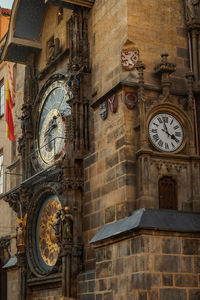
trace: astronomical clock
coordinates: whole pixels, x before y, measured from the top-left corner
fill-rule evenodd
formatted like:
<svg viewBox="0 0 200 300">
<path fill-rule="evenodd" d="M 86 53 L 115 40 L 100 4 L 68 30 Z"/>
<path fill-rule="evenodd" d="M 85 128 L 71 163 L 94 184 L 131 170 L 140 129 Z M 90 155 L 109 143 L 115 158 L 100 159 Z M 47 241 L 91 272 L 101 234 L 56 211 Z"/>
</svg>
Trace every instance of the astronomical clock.
<svg viewBox="0 0 200 300">
<path fill-rule="evenodd" d="M 49 53 L 45 63 L 37 62 L 35 70 L 31 65 L 26 68 L 25 96 L 26 102 L 23 106 L 21 119 L 22 123 L 22 136 L 19 141 L 19 151 L 22 157 L 23 183 L 15 194 L 18 200 L 14 203 L 11 199 L 13 208 L 17 212 L 20 226 L 19 230 L 17 250 L 21 274 L 21 291 L 22 299 L 32 298 L 32 294 L 44 289 L 51 290 L 55 288 L 59 296 L 72 298 L 77 296 L 77 288 L 76 279 L 81 267 L 82 251 L 82 222 L 83 176 L 83 158 L 89 149 L 89 105 L 86 92 L 89 88 L 88 41 L 88 35 L 86 34 L 88 9 L 77 7 L 74 12 L 70 4 L 70 9 L 66 11 L 69 19 L 68 24 L 71 29 L 69 33 L 70 46 L 66 50 L 64 41 L 60 47 L 60 41 L 65 35 L 51 39 L 51 43 L 47 42 L 47 49 L 41 49 L 42 56 Z M 51 6 L 53 12 L 57 15 L 57 6 Z M 80 32 L 74 32 L 78 27 Z M 59 14 L 64 11 L 60 8 Z M 41 38 L 46 39 L 46 35 Z"/>
<path fill-rule="evenodd" d="M 65 82 L 60 80 L 54 82 L 49 86 L 41 97 L 41 101 L 39 107 L 39 113 L 37 122 L 37 126 L 35 132 L 35 144 L 34 146 L 35 150 L 36 158 L 40 167 L 44 169 L 50 166 L 63 157 L 65 150 L 66 146 L 65 141 L 65 127 L 66 121 L 68 116 L 71 116 L 71 108 L 69 102 L 70 98 L 72 98 L 72 93 L 69 88 Z"/>
</svg>

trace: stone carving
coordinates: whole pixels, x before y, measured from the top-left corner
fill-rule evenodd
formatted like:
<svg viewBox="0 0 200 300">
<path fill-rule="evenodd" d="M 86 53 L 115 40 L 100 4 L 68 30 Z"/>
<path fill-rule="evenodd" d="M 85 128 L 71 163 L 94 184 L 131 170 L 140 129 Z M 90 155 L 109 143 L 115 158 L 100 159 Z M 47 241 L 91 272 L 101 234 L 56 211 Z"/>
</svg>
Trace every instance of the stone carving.
<svg viewBox="0 0 200 300">
<path fill-rule="evenodd" d="M 10 247 L 10 243 L 11 237 L 10 236 L 7 236 L 0 238 L 0 248 L 7 249 L 8 249 L 9 245 Z"/>
<path fill-rule="evenodd" d="M 186 18 L 188 22 L 193 22 L 195 20 L 199 20 L 200 16 L 200 0 L 186 0 L 185 5 L 186 3 Z"/>
<path fill-rule="evenodd" d="M 16 240 L 17 252 L 20 253 L 24 253 L 25 251 L 25 242 L 26 228 L 27 214 L 23 217 L 25 218 L 20 218 L 16 217 L 17 223 L 18 221 L 18 226 L 16 232 Z"/>
<path fill-rule="evenodd" d="M 66 79 L 66 83 L 69 87 L 73 95 L 73 97 L 77 97 L 79 95 L 80 87 L 80 78 L 83 72 L 84 73 L 86 71 L 86 67 L 82 66 L 81 69 L 78 64 L 74 64 L 72 67 L 72 71 L 70 73 L 67 77 Z"/>
<path fill-rule="evenodd" d="M 124 69 L 128 71 L 129 71 L 133 70 L 136 66 L 137 63 L 139 59 L 139 50 L 134 48 L 129 48 L 131 49 L 123 49 L 121 53 L 121 64 Z"/>
<path fill-rule="evenodd" d="M 128 109 L 133 109 L 136 105 L 138 101 L 138 97 L 136 92 L 125 92 L 125 103 Z"/>
<path fill-rule="evenodd" d="M 47 64 L 50 64 L 56 57 L 60 52 L 61 51 L 60 42 L 59 38 L 54 39 L 54 37 L 52 37 L 47 43 Z"/>
<path fill-rule="evenodd" d="M 100 112 L 99 113 L 102 120 L 105 120 L 107 118 L 108 112 L 108 106 L 106 101 L 104 102 L 100 105 Z"/>
<path fill-rule="evenodd" d="M 117 111 L 118 104 L 118 100 L 117 95 L 115 95 L 111 96 L 108 100 L 109 106 L 112 113 L 116 113 Z"/>
<path fill-rule="evenodd" d="M 32 126 L 31 109 L 31 105 L 27 104 L 23 104 L 22 107 L 22 116 L 18 118 L 21 120 L 21 127 L 23 136 L 25 136 L 25 134 L 28 138 L 32 138 Z"/>
<path fill-rule="evenodd" d="M 73 237 L 73 217 L 71 213 L 70 214 L 70 210 L 69 206 L 66 206 L 65 208 L 61 210 L 61 214 L 62 230 L 62 240 L 65 241 L 67 241 L 65 240 L 71 241 Z"/>
</svg>

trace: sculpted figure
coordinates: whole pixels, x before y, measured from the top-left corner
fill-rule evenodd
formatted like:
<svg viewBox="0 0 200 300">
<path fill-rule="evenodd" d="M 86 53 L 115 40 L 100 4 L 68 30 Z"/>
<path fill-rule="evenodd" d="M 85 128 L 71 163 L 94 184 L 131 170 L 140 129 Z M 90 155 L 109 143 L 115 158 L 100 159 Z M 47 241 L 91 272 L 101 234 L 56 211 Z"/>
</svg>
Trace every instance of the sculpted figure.
<svg viewBox="0 0 200 300">
<path fill-rule="evenodd" d="M 31 134 L 32 136 L 32 129 L 31 114 L 29 105 L 25 104 L 23 104 L 22 109 L 22 116 L 18 118 L 21 119 L 21 127 L 23 135 L 27 134 Z"/>
<path fill-rule="evenodd" d="M 186 0 L 186 16 L 188 21 L 192 21 L 192 20 L 200 18 L 200 0 Z"/>
<path fill-rule="evenodd" d="M 24 253 L 25 251 L 25 242 L 26 228 L 27 214 L 23 217 L 25 218 L 20 218 L 16 217 L 17 223 L 18 221 L 18 226 L 16 230 L 16 242 L 17 252 L 20 253 Z"/>
<path fill-rule="evenodd" d="M 62 228 L 62 239 L 65 240 L 72 240 L 73 234 L 73 217 L 71 213 L 70 214 L 70 209 L 68 206 L 63 209 L 62 210 L 61 214 Z"/>
</svg>

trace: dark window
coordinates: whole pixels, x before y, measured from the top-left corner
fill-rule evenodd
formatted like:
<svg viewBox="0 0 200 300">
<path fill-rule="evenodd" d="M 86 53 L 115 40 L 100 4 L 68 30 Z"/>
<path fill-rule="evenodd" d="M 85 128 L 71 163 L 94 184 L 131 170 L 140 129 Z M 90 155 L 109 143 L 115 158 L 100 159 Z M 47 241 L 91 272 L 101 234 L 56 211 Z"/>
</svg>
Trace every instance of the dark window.
<svg viewBox="0 0 200 300">
<path fill-rule="evenodd" d="M 5 263 L 4 260 L 4 250 L 2 249 L 0 249 L 0 299 L 3 300 L 7 300 L 7 277 L 6 270 L 2 268 Z"/>
<path fill-rule="evenodd" d="M 166 177 L 168 176 L 161 178 L 159 181 L 159 208 L 162 209 L 171 209 L 176 210 L 178 209 L 177 196 L 177 185 L 175 180 L 170 177 Z"/>
<path fill-rule="evenodd" d="M 4 113 L 4 85 L 2 81 L 0 84 L 0 115 L 1 117 Z"/>
</svg>

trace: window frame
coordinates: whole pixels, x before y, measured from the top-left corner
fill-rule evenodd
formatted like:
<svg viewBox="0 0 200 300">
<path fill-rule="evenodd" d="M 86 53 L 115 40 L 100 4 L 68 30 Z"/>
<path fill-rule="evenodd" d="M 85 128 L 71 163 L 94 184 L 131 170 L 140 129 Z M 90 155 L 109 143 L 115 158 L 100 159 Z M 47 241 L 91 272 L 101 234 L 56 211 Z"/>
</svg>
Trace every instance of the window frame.
<svg viewBox="0 0 200 300">
<path fill-rule="evenodd" d="M 4 80 L 1 80 L 0 83 L 0 117 L 2 117 L 5 113 L 5 87 Z"/>
<path fill-rule="evenodd" d="M 2 194 L 4 190 L 4 178 L 3 174 L 4 176 L 3 171 L 3 157 L 4 159 L 3 154 L 3 152 L 0 152 L 0 194 Z"/>
</svg>

